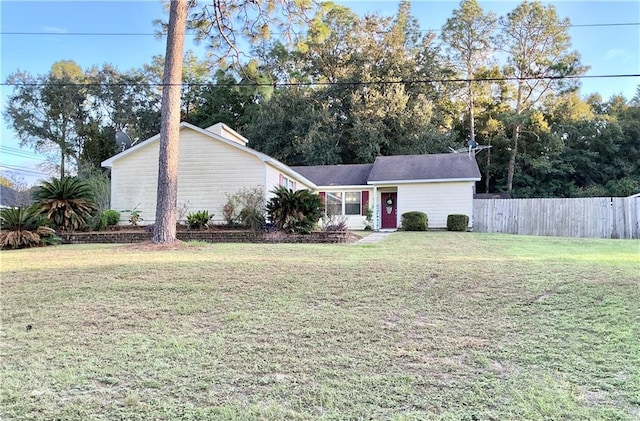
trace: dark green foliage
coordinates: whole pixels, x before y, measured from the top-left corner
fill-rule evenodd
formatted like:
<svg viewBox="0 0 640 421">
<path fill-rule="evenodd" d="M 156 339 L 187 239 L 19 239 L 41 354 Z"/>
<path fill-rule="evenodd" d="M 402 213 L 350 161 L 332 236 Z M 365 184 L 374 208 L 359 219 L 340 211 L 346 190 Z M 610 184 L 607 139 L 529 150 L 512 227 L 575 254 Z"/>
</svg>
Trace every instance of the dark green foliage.
<svg viewBox="0 0 640 421">
<path fill-rule="evenodd" d="M 57 238 L 53 229 L 47 226 L 47 221 L 38 214 L 37 210 L 32 207 L 28 208 L 24 207 L 18 207 L 16 208 L 7 208 L 0 210 L 0 225 L 2 232 L 0 235 L 0 245 L 2 249 L 14 249 L 27 248 L 56 243 Z"/>
<path fill-rule="evenodd" d="M 198 211 L 187 215 L 187 220 L 188 226 L 192 229 L 203 229 L 208 228 L 210 220 L 212 219 L 214 215 L 209 213 L 206 209 L 202 211 Z"/>
<path fill-rule="evenodd" d="M 469 221 L 469 217 L 467 215 L 459 214 L 451 214 L 447 216 L 447 229 L 450 231 L 466 231 L 468 226 Z"/>
<path fill-rule="evenodd" d="M 93 226 L 94 231 L 100 231 L 105 229 L 108 227 L 117 225 L 120 219 L 120 212 L 109 209 L 97 213 Z"/>
<path fill-rule="evenodd" d="M 120 212 L 110 209 L 105 210 L 101 213 L 105 216 L 107 226 L 110 226 L 117 225 L 120 220 L 120 216 L 121 216 Z"/>
<path fill-rule="evenodd" d="M 260 210 L 246 207 L 240 213 L 239 218 L 240 222 L 244 227 L 249 228 L 253 230 L 258 230 L 265 223 L 265 219 L 263 214 Z"/>
<path fill-rule="evenodd" d="M 264 210 L 264 189 L 260 186 L 244 187 L 234 194 L 227 196 L 228 200 L 223 209 L 223 216 L 228 225 L 233 226 L 240 225 L 255 230 L 259 229 L 265 223 Z"/>
<path fill-rule="evenodd" d="M 92 194 L 92 190 L 86 182 L 75 177 L 64 177 L 60 179 L 54 177 L 37 188 L 33 196 L 36 202 L 34 206 L 37 211 L 53 222 L 54 228 L 69 231 L 85 228 L 88 220 L 92 215 L 95 210 Z"/>
<path fill-rule="evenodd" d="M 401 215 L 401 225 L 403 230 L 408 231 L 428 231 L 428 219 L 427 215 L 423 212 L 415 211 L 407 212 Z"/>
<path fill-rule="evenodd" d="M 296 233 L 307 234 L 312 231 L 321 217 L 323 208 L 322 201 L 319 195 L 306 190 L 300 190 L 294 191 L 285 187 L 281 186 L 276 188 L 272 191 L 274 195 L 267 204 L 266 208 L 268 217 L 279 229 L 289 233 Z"/>
</svg>

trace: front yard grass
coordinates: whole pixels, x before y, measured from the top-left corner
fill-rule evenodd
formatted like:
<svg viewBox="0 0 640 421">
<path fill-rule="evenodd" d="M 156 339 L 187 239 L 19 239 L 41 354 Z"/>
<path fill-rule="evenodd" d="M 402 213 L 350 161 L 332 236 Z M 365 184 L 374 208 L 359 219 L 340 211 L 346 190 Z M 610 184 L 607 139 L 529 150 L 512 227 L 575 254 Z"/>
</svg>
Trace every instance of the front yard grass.
<svg viewBox="0 0 640 421">
<path fill-rule="evenodd" d="M 640 417 L 640 241 L 569 239 L 443 232 L 395 233 L 375 245 L 184 244 L 178 249 L 155 251 L 129 245 L 62 246 L 0 253 L 2 328 L 0 345 L 1 419 L 84 420 L 264 419 L 523 420 L 632 420 Z"/>
</svg>

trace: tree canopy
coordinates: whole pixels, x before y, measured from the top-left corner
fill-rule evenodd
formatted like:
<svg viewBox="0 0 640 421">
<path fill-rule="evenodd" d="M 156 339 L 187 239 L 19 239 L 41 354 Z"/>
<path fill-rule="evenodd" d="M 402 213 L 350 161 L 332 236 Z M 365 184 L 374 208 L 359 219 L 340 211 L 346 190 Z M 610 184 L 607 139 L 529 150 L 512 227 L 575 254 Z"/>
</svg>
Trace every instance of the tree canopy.
<svg viewBox="0 0 640 421">
<path fill-rule="evenodd" d="M 376 14 L 358 15 L 346 7 L 302 2 L 295 18 L 285 19 L 283 3 L 267 0 L 248 3 L 246 11 L 226 9 L 223 2 L 215 2 L 192 10 L 187 24 L 210 49 L 212 57 L 201 60 L 189 51 L 183 56 L 180 119 L 204 128 L 221 121 L 248 137 L 250 146 L 290 165 L 311 165 L 372 162 L 379 155 L 445 153 L 465 147 L 469 139 L 492 148 L 477 154 L 483 180 L 477 184 L 477 192 L 508 192 L 515 197 L 568 197 L 592 195 L 626 195 L 640 191 L 640 84 L 633 98 L 581 96 L 579 80 L 589 66 L 581 63 L 580 54 L 572 49 L 568 29 L 571 21 L 558 15 L 554 7 L 535 1 L 523 1 L 503 17 L 484 12 L 475 0 L 463 0 L 438 34 L 420 29 L 407 1 L 401 2 L 392 17 Z M 109 64 L 83 69 L 71 61 L 55 63 L 47 74 L 33 75 L 18 70 L 6 79 L 14 85 L 3 115 L 24 146 L 56 156 L 59 175 L 73 173 L 82 167 L 99 168 L 100 162 L 122 149 L 115 143 L 115 132 L 125 131 L 136 143 L 160 132 L 160 104 L 164 57 L 153 57 L 139 69 L 122 71 Z M 239 49 L 243 32 L 252 42 L 243 50 Z"/>
</svg>

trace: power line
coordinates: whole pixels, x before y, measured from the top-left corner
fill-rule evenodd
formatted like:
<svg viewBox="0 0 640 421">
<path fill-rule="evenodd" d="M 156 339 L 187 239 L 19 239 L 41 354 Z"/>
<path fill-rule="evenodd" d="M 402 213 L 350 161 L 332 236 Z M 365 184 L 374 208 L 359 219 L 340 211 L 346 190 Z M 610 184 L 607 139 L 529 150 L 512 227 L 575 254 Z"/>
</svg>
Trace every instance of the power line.
<svg viewBox="0 0 640 421">
<path fill-rule="evenodd" d="M 46 161 L 46 157 L 39 157 L 26 154 L 22 154 L 14 152 L 2 151 L 1 154 L 3 156 L 10 156 L 27 159 L 39 161 Z"/>
<path fill-rule="evenodd" d="M 63 83 L 48 83 L 44 82 L 22 83 L 15 83 L 1 82 L 0 86 L 22 86 L 29 87 L 48 86 L 57 87 L 80 86 L 110 86 L 121 87 L 126 86 L 153 87 L 178 86 L 199 87 L 285 87 L 308 86 L 365 86 L 405 84 L 403 85 L 437 83 L 454 83 L 487 82 L 520 81 L 543 80 L 582 79 L 607 78 L 631 78 L 640 77 L 640 73 L 636 74 L 620 74 L 586 75 L 547 76 L 511 77 L 489 77 L 469 79 L 465 78 L 443 78 L 408 80 L 384 81 L 368 81 L 314 82 L 306 82 L 238 83 L 240 84 L 228 83 L 221 84 L 214 82 L 187 82 L 179 84 L 147 83 L 132 83 L 128 82 L 116 83 L 95 83 L 85 82 L 77 83 L 73 82 Z"/>
<path fill-rule="evenodd" d="M 15 171 L 23 173 L 28 173 L 34 175 L 40 175 L 45 176 L 48 174 L 38 171 L 25 167 L 11 165 L 5 164 L 0 164 L 0 171 Z"/>
<path fill-rule="evenodd" d="M 45 158 L 42 155 L 22 149 L 3 145 L 0 145 L 0 151 L 3 154 L 11 154 L 15 156 L 20 155 L 28 158 L 41 159 Z"/>
<path fill-rule="evenodd" d="M 0 35 L 25 36 L 154 36 L 163 35 L 162 33 L 142 32 L 41 32 L 19 31 L 0 31 Z M 602 27 L 640 26 L 640 22 L 623 22 L 621 23 L 601 23 L 579 24 L 573 24 L 566 26 L 569 28 Z M 442 29 L 418 29 L 417 32 L 440 32 Z M 284 33 L 278 33 L 272 32 L 271 35 L 287 35 Z M 195 36 L 200 35 L 195 33 L 185 33 L 189 36 Z M 380 33 L 385 33 L 390 31 L 380 31 Z M 304 32 L 299 33 L 304 35 Z"/>
</svg>

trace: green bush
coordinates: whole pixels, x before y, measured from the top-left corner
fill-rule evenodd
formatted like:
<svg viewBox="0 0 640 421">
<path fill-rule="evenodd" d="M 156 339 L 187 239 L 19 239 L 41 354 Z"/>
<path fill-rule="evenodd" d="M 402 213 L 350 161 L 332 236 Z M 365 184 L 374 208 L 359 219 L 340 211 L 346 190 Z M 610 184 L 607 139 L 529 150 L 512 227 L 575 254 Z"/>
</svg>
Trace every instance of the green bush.
<svg viewBox="0 0 640 421">
<path fill-rule="evenodd" d="M 253 230 L 258 230 L 265 222 L 265 218 L 260 210 L 246 207 L 240 212 L 239 218 L 240 222 L 244 227 L 249 228 Z"/>
<path fill-rule="evenodd" d="M 462 214 L 452 214 L 447 216 L 447 229 L 450 231 L 466 231 L 468 226 L 469 220 L 469 216 Z"/>
<path fill-rule="evenodd" d="M 401 215 L 401 225 L 403 230 L 408 231 L 428 231 L 428 219 L 427 215 L 423 212 L 415 211 L 407 212 Z"/>
<path fill-rule="evenodd" d="M 295 191 L 281 186 L 273 190 L 274 195 L 267 204 L 266 208 L 269 218 L 275 225 L 279 229 L 291 233 L 309 234 L 313 230 L 323 213 L 323 207 L 322 200 L 318 194 L 313 193 L 308 190 L 299 190 Z"/>
<path fill-rule="evenodd" d="M 98 231 L 104 230 L 108 227 L 117 225 L 120 219 L 120 212 L 111 209 L 107 209 L 98 213 L 94 219 L 93 224 L 93 230 Z"/>
<path fill-rule="evenodd" d="M 229 226 L 235 226 L 239 225 L 256 230 L 264 225 L 265 219 L 264 213 L 265 201 L 264 189 L 260 186 L 244 187 L 232 195 L 227 194 L 227 202 L 223 208 L 223 217 Z"/>
<path fill-rule="evenodd" d="M 111 209 L 107 209 L 102 212 L 102 214 L 104 217 L 106 221 L 106 225 L 109 226 L 113 226 L 118 224 L 120 220 L 120 216 L 121 216 L 120 212 Z"/>
<path fill-rule="evenodd" d="M 210 220 L 213 218 L 214 214 L 210 214 L 206 209 L 202 211 L 198 211 L 187 215 L 187 222 L 188 226 L 192 229 L 201 229 L 208 228 Z"/>
</svg>

